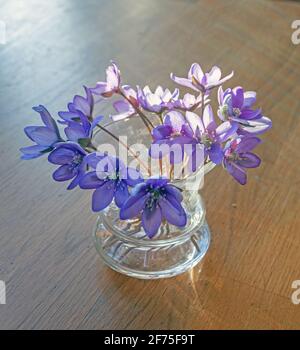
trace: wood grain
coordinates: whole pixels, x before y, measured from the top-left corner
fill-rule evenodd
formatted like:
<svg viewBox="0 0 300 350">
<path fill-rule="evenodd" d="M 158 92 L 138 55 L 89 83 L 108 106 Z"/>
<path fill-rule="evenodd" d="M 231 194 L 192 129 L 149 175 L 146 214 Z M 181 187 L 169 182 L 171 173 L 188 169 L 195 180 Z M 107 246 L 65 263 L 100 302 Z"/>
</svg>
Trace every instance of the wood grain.
<svg viewBox="0 0 300 350">
<path fill-rule="evenodd" d="M 1 155 L 0 210 L 0 277 L 7 285 L 7 305 L 0 305 L 0 329 L 280 329 L 300 329 L 300 306 L 291 303 L 292 281 L 300 278 L 300 204 L 299 200 L 300 92 L 300 46 L 293 45 L 290 38 L 292 33 L 291 24 L 294 19 L 300 19 L 300 3 L 286 1 L 174 0 L 48 1 L 2 0 L 0 18 L 7 24 L 7 44 L 0 46 Z M 106 268 L 97 255 L 92 242 L 91 233 L 96 217 L 90 210 L 90 194 L 85 191 L 65 191 L 65 185 L 51 181 L 52 166 L 42 159 L 20 163 L 18 149 L 28 143 L 22 131 L 23 126 L 38 121 L 30 106 L 43 103 L 53 112 L 62 110 L 74 94 L 79 93 L 81 84 L 92 85 L 104 76 L 104 68 L 113 57 L 124 72 L 123 79 L 131 84 L 146 84 L 174 87 L 168 76 L 171 71 L 183 76 L 192 62 L 200 62 L 206 70 L 216 63 L 225 71 L 235 70 L 232 86 L 243 84 L 246 89 L 259 91 L 259 103 L 274 123 L 272 131 L 264 137 L 265 142 L 257 150 L 264 162 L 258 170 L 250 171 L 249 184 L 245 187 L 238 186 L 222 169 L 216 169 L 206 179 L 204 196 L 213 237 L 212 245 L 203 263 L 184 275 L 169 280 L 143 281 L 127 278 Z"/>
</svg>

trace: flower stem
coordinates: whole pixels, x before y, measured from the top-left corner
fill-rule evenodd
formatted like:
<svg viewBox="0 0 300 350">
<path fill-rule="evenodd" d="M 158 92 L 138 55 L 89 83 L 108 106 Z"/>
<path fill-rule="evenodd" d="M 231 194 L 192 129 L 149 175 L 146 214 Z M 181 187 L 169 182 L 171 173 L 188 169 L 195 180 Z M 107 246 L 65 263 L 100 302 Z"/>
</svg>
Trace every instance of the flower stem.
<svg viewBox="0 0 300 350">
<path fill-rule="evenodd" d="M 202 91 L 201 100 L 201 115 L 203 121 L 204 109 L 204 94 Z"/>
<path fill-rule="evenodd" d="M 148 118 L 139 108 L 135 106 L 132 102 L 126 95 L 120 87 L 119 92 L 119 94 L 134 108 L 136 112 L 141 118 L 148 130 L 151 135 L 152 133 L 151 127 L 153 130 L 154 126 L 150 120 Z"/>
</svg>

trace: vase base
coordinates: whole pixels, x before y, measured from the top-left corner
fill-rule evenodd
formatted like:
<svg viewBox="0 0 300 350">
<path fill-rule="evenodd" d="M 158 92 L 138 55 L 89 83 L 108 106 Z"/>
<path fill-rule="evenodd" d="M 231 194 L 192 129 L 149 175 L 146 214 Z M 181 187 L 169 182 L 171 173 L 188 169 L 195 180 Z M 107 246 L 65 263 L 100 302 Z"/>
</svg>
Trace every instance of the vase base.
<svg viewBox="0 0 300 350">
<path fill-rule="evenodd" d="M 132 243 L 129 239 L 120 238 L 113 235 L 100 218 L 97 223 L 94 236 L 94 240 L 96 248 L 100 256 L 109 267 L 118 272 L 131 277 L 142 279 L 150 279 L 169 278 L 185 272 L 199 263 L 205 255 L 210 245 L 210 231 L 207 222 L 204 220 L 190 232 L 190 234 L 183 239 L 174 240 L 171 244 L 167 241 L 160 244 L 161 246 L 153 245 L 150 240 L 148 245 L 143 242 L 140 246 Z"/>
</svg>

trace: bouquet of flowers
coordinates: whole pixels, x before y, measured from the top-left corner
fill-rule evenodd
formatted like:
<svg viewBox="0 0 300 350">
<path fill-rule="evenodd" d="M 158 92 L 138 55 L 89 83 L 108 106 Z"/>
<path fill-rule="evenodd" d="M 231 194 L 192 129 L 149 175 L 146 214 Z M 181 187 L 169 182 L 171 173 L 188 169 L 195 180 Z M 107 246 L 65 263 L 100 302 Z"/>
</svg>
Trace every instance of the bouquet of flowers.
<svg viewBox="0 0 300 350">
<path fill-rule="evenodd" d="M 220 165 L 240 184 L 246 184 L 247 178 L 246 169 L 259 167 L 261 159 L 251 151 L 262 141 L 257 137 L 272 126 L 271 120 L 263 115 L 261 109 L 254 107 L 257 94 L 253 91 L 246 91 L 241 87 L 223 89 L 222 85 L 232 77 L 234 72 L 222 78 L 221 69 L 215 66 L 205 74 L 198 63 L 193 63 L 186 78 L 180 78 L 171 73 L 171 78 L 175 83 L 191 89 L 193 94 L 187 93 L 182 96 L 178 88 L 172 92 L 159 86 L 153 92 L 148 86 L 135 88 L 122 84 L 119 69 L 113 61 L 106 70 L 106 81 L 97 83 L 93 88 L 84 87 L 85 96 L 76 95 L 67 106 L 67 110 L 58 112 L 59 118 L 56 122 L 45 107 L 41 105 L 32 108 L 39 114 L 44 125 L 24 127 L 25 134 L 36 144 L 21 149 L 22 154 L 21 158 L 27 160 L 47 155 L 49 162 L 58 166 L 52 175 L 55 181 L 69 181 L 67 189 L 71 190 L 78 186 L 82 189 L 93 189 L 92 202 L 92 210 L 96 212 L 104 210 L 113 202 L 119 208 L 120 220 L 126 220 L 138 217 L 147 236 L 151 238 L 156 234 L 162 222 L 165 221 L 180 228 L 185 226 L 187 221 L 185 210 L 182 204 L 182 192 L 173 181 L 176 174 L 191 174 L 208 162 Z M 121 141 L 120 137 L 111 132 L 105 123 L 103 115 L 98 116 L 94 114 L 95 104 L 100 101 L 109 99 L 117 96 L 113 103 L 116 113 L 110 116 L 113 123 L 120 122 L 129 118 L 140 118 L 149 136 L 151 143 L 146 160 Z M 139 168 L 127 166 L 124 161 L 114 155 L 99 151 L 93 141 L 98 129 L 116 141 L 120 142 L 138 162 Z M 210 102 L 213 90 L 217 90 L 218 109 L 215 117 Z M 148 160 L 155 160 L 159 163 L 158 171 L 153 171 Z M 63 127 L 63 136 L 58 126 Z"/>
</svg>

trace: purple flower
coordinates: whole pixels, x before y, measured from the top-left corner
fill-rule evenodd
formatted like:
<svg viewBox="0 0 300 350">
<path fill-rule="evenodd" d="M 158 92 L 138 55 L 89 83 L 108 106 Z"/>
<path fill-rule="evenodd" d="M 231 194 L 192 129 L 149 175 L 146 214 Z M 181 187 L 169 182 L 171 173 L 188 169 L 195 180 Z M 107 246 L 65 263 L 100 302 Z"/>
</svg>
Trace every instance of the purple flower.
<svg viewBox="0 0 300 350">
<path fill-rule="evenodd" d="M 247 176 L 245 168 L 255 168 L 259 166 L 261 161 L 258 156 L 251 152 L 261 141 L 258 137 L 243 137 L 243 136 L 232 140 L 227 143 L 224 149 L 224 153 L 223 164 L 225 168 L 229 173 L 232 176 L 242 185 L 246 184 L 247 180 Z"/>
<path fill-rule="evenodd" d="M 68 125 L 64 130 L 64 131 L 69 141 L 79 142 L 79 144 L 82 139 L 84 140 L 89 139 L 92 137 L 92 132 L 93 130 L 100 121 L 105 117 L 101 116 L 96 117 L 91 123 L 89 120 L 82 112 L 78 111 L 79 121 L 70 121 L 69 120 Z"/>
<path fill-rule="evenodd" d="M 203 72 L 199 64 L 193 63 L 188 73 L 188 78 L 181 78 L 177 77 L 171 72 L 171 79 L 178 84 L 188 87 L 196 91 L 200 91 L 203 93 L 208 93 L 212 89 L 222 84 L 233 76 L 233 72 L 221 79 L 221 71 L 219 67 L 215 66 L 207 73 L 203 73 Z"/>
<path fill-rule="evenodd" d="M 187 222 L 187 216 L 181 204 L 183 198 L 179 189 L 168 183 L 168 180 L 163 178 L 156 179 L 154 178 L 149 178 L 146 182 L 136 185 L 131 194 L 122 207 L 120 211 L 120 218 L 123 220 L 131 219 L 141 214 L 142 221 L 142 225 L 148 237 L 151 238 L 157 233 L 163 219 L 165 219 L 171 224 L 180 227 L 184 227 Z"/>
<path fill-rule="evenodd" d="M 21 157 L 21 159 L 27 160 L 36 158 L 41 156 L 46 153 L 50 152 L 54 147 L 57 142 L 63 141 L 60 136 L 58 128 L 54 120 L 51 116 L 47 109 L 44 106 L 40 105 L 32 108 L 33 110 L 39 113 L 42 120 L 45 126 L 29 126 L 24 128 L 25 133 L 29 139 L 36 143 L 36 145 L 21 148 L 20 150 L 23 154 Z"/>
<path fill-rule="evenodd" d="M 173 108 L 179 108 L 184 110 L 188 110 L 201 107 L 201 103 L 202 99 L 201 94 L 197 97 L 191 94 L 187 93 L 182 97 L 184 98 L 180 99 L 172 100 Z"/>
<path fill-rule="evenodd" d="M 92 116 L 94 107 L 94 100 L 92 94 L 88 88 L 85 87 L 86 97 L 75 95 L 72 102 L 68 104 L 68 111 L 62 111 L 58 112 L 59 116 L 64 120 L 59 122 L 63 124 L 67 125 L 64 131 L 69 141 L 79 142 L 80 139 L 86 139 L 91 138 L 93 129 L 103 118 L 103 116 L 98 116 L 93 120 Z"/>
<path fill-rule="evenodd" d="M 179 96 L 179 90 L 176 88 L 172 94 L 169 89 L 164 89 L 160 86 L 157 87 L 154 93 L 150 90 L 149 86 L 146 86 L 142 89 L 137 86 L 137 92 L 138 100 L 140 104 L 144 109 L 152 112 L 159 113 L 164 109 L 170 109 L 173 105 L 172 101 L 176 101 Z"/>
<path fill-rule="evenodd" d="M 105 209 L 114 200 L 116 205 L 120 208 L 129 196 L 128 186 L 134 186 L 142 181 L 141 176 L 138 171 L 132 168 L 126 168 L 124 164 L 117 158 L 101 154 L 92 153 L 86 157 L 86 161 L 94 170 L 84 175 L 81 179 L 79 184 L 82 189 L 95 189 L 92 198 L 92 210 L 96 212 Z"/>
<path fill-rule="evenodd" d="M 63 143 L 59 143 L 55 149 L 49 154 L 48 159 L 49 162 L 60 166 L 53 174 L 53 179 L 56 181 L 67 181 L 73 179 L 67 188 L 69 190 L 75 188 L 78 184 L 80 179 L 85 172 L 86 165 L 84 160 L 86 153 L 78 144 L 71 142 L 65 142 Z"/>
<path fill-rule="evenodd" d="M 58 114 L 63 120 L 64 121 L 59 121 L 60 123 L 65 124 L 71 122 L 73 122 L 80 121 L 81 115 L 82 113 L 87 119 L 91 120 L 94 106 L 94 100 L 92 95 L 90 91 L 87 87 L 84 86 L 84 88 L 86 93 L 86 97 L 81 96 L 79 95 L 75 95 L 73 99 L 73 102 L 70 102 L 67 107 L 68 107 L 68 111 L 62 111 L 58 112 Z"/>
<path fill-rule="evenodd" d="M 171 164 L 177 163 L 181 163 L 183 161 L 184 153 L 184 146 L 189 144 L 190 145 L 195 145 L 197 141 L 193 132 L 193 131 L 188 123 L 181 113 L 177 111 L 169 111 L 164 117 L 163 124 L 158 126 L 153 129 L 152 133 L 153 141 L 152 145 L 150 149 L 150 153 L 151 157 L 155 159 L 160 158 L 170 153 L 170 160 Z M 177 148 L 173 147 L 174 152 L 170 152 L 172 148 L 171 147 L 178 145 L 178 151 L 174 154 Z M 162 145 L 165 144 L 170 147 L 154 147 L 156 145 Z"/>
<path fill-rule="evenodd" d="M 233 125 L 228 121 L 221 124 L 217 125 L 214 119 L 213 112 L 211 106 L 207 105 L 204 110 L 203 117 L 202 119 L 196 114 L 192 112 L 186 112 L 186 118 L 190 125 L 198 142 L 204 146 L 204 157 L 208 156 L 213 163 L 218 164 L 222 163 L 223 155 L 223 151 L 221 143 L 226 141 L 235 133 L 237 129 L 237 125 Z"/>
<path fill-rule="evenodd" d="M 252 109 L 252 105 L 256 102 L 256 93 L 252 91 L 248 91 L 244 92 L 243 88 L 239 87 L 232 89 L 227 89 L 224 93 L 221 86 L 218 91 L 218 97 L 219 105 L 218 115 L 221 120 L 229 120 L 232 124 L 236 123 L 238 126 L 238 133 L 247 135 L 250 134 L 260 134 L 266 131 L 271 128 L 272 124 L 271 120 L 261 114 L 261 109 Z"/>
<path fill-rule="evenodd" d="M 97 95 L 100 95 L 104 97 L 111 97 L 114 93 L 118 92 L 120 84 L 120 72 L 117 66 L 113 61 L 110 66 L 106 69 L 106 82 L 99 82 L 97 83 L 95 88 L 90 88 L 91 92 Z"/>
<path fill-rule="evenodd" d="M 113 105 L 115 109 L 118 114 L 110 116 L 113 121 L 117 121 L 125 119 L 130 117 L 137 113 L 133 106 L 139 107 L 139 103 L 137 98 L 137 94 L 135 90 L 128 85 L 123 85 L 125 86 L 122 86 L 123 93 L 124 93 L 127 99 L 131 101 L 131 103 L 130 103 L 125 99 L 119 100 L 113 103 Z"/>
</svg>

